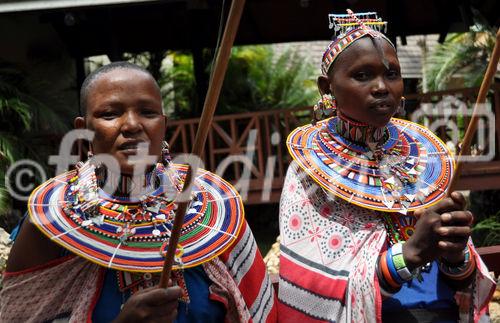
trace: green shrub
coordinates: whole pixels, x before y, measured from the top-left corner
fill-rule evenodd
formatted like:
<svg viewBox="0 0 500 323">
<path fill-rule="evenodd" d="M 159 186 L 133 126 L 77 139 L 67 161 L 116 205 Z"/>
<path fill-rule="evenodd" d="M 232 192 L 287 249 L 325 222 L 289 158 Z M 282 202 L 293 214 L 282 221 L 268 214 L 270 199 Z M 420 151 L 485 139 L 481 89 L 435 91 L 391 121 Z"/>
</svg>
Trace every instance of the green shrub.
<svg viewBox="0 0 500 323">
<path fill-rule="evenodd" d="M 487 218 L 479 222 L 473 227 L 472 234 L 472 238 L 474 243 L 477 247 L 497 245 L 500 245 L 500 211 L 495 215 Z"/>
</svg>

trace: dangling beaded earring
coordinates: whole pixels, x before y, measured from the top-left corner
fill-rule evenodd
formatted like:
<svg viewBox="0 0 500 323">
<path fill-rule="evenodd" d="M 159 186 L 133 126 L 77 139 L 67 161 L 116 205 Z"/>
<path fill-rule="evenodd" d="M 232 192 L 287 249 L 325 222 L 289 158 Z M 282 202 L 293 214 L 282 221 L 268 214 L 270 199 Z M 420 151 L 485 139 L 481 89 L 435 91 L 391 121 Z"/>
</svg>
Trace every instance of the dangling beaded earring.
<svg viewBox="0 0 500 323">
<path fill-rule="evenodd" d="M 168 141 L 163 141 L 162 144 L 162 152 L 161 150 L 162 156 L 162 160 L 165 166 L 169 164 L 170 163 L 172 159 L 170 155 L 169 148 L 169 144 L 166 142 Z"/>
<path fill-rule="evenodd" d="M 400 104 L 397 110 L 397 114 L 401 116 L 405 116 L 406 112 L 405 108 L 405 104 L 406 100 L 404 96 L 402 96 L 401 99 Z"/>
<path fill-rule="evenodd" d="M 96 185 L 100 187 L 104 187 L 107 175 L 107 171 L 105 166 L 103 162 L 97 162 L 93 159 L 94 155 L 91 142 L 89 145 L 87 153 L 87 159 L 85 163 L 89 163 L 88 164 L 88 165 L 92 165 L 94 168 L 94 175 L 93 179 L 95 183 L 91 185 Z M 80 162 L 82 166 L 84 163 Z"/>
<path fill-rule="evenodd" d="M 335 97 L 330 94 L 323 94 L 321 98 L 318 102 L 314 107 L 313 112 L 313 116 L 312 125 L 316 125 L 317 121 L 333 116 L 336 114 L 336 102 Z"/>
<path fill-rule="evenodd" d="M 87 159 L 90 160 L 94 155 L 91 147 L 89 144 L 89 148 L 87 154 Z"/>
<path fill-rule="evenodd" d="M 89 142 L 87 153 L 87 158 L 85 161 L 83 158 L 84 153 L 83 150 L 83 144 L 80 144 L 79 142 L 79 154 L 81 159 L 76 165 L 75 164 L 76 168 L 80 168 L 83 164 L 87 163 L 91 163 L 94 155 L 93 153 L 92 144 Z"/>
</svg>

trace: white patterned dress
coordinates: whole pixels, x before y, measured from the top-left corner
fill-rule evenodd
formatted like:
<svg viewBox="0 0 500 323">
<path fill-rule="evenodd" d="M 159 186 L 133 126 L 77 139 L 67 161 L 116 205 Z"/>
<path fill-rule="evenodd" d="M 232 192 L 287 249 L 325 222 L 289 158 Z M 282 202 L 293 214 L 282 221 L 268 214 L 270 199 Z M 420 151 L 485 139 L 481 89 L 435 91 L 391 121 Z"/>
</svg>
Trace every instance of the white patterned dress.
<svg viewBox="0 0 500 323">
<path fill-rule="evenodd" d="M 284 322 L 381 322 L 381 308 L 382 300 L 375 272 L 376 260 L 386 241 L 386 230 L 378 212 L 359 207 L 349 203 L 326 192 L 304 172 L 298 169 L 297 164 L 292 163 L 288 171 L 283 189 L 280 206 L 280 231 L 281 235 L 280 256 L 279 305 L 278 304 L 279 320 Z M 488 301 L 494 288 L 494 283 L 488 274 L 485 266 L 476 253 L 476 262 L 478 266 L 474 302 L 475 322 L 486 312 Z M 462 313 L 466 318 L 468 313 Z"/>
</svg>

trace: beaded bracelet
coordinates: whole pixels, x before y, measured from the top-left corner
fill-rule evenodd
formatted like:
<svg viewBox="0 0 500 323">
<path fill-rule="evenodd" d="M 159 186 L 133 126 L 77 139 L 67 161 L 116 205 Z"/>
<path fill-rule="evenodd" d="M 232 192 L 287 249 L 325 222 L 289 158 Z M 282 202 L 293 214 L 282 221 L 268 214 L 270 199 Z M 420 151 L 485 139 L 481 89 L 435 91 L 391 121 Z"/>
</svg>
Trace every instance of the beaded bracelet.
<svg viewBox="0 0 500 323">
<path fill-rule="evenodd" d="M 383 251 L 385 252 L 380 256 L 379 263 L 379 267 L 382 274 L 384 278 L 388 285 L 394 289 L 396 289 L 400 287 L 401 286 L 392 276 L 389 270 L 387 262 L 387 251 Z"/>
<path fill-rule="evenodd" d="M 377 262 L 376 271 L 382 295 L 386 296 L 390 296 L 399 290 L 404 282 L 407 282 L 418 276 L 419 268 L 413 272 L 408 269 L 404 259 L 402 248 L 404 242 L 394 244 L 394 245 L 380 255 Z"/>
<path fill-rule="evenodd" d="M 460 280 L 464 279 L 470 275 L 474 271 L 475 267 L 475 261 L 474 257 L 471 257 L 470 247 L 468 245 L 464 250 L 464 261 L 457 265 L 452 265 L 446 264 L 443 260 L 439 260 L 439 268 L 442 273 L 451 279 L 456 280 Z"/>
<path fill-rule="evenodd" d="M 381 261 L 383 255 L 380 255 L 377 260 L 376 271 L 375 269 L 376 273 L 378 279 L 380 291 L 382 295 L 383 296 L 387 298 L 392 296 L 394 294 L 400 290 L 401 286 L 400 284 L 397 288 L 395 288 L 390 286 L 381 271 L 380 265 Z"/>
<path fill-rule="evenodd" d="M 388 269 L 391 276 L 399 285 L 402 285 L 404 282 L 400 275 L 398 273 L 393 259 L 392 248 L 389 248 L 386 253 L 386 260 Z"/>
<path fill-rule="evenodd" d="M 411 281 L 415 276 L 415 274 L 409 271 L 405 262 L 402 249 L 403 243 L 396 243 L 390 248 L 391 252 L 391 259 L 394 266 L 398 275 L 401 279 L 403 281 L 408 282 L 406 281 Z"/>
</svg>

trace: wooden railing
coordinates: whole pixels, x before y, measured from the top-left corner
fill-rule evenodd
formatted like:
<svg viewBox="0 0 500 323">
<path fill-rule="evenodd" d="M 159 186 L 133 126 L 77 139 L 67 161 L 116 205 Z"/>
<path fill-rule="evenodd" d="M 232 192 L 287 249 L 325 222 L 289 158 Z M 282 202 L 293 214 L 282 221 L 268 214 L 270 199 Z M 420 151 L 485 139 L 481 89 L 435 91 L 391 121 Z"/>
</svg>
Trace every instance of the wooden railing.
<svg viewBox="0 0 500 323">
<path fill-rule="evenodd" d="M 216 172 L 237 186 L 246 198 L 246 202 L 252 204 L 259 203 L 276 202 L 279 198 L 287 166 L 290 160 L 285 144 L 286 136 L 296 127 L 311 121 L 311 107 L 289 109 L 262 111 L 220 116 L 215 116 L 209 133 L 204 155 L 205 168 Z M 194 140 L 196 130 L 198 126 L 198 119 L 169 121 L 167 136 L 174 157 L 180 153 L 188 153 Z M 248 174 L 247 179 L 244 178 L 243 174 Z M 269 187 L 267 191 L 262 187 Z"/>
<path fill-rule="evenodd" d="M 312 113 L 311 107 L 298 108 L 250 112 L 246 113 L 220 116 L 215 116 L 211 126 L 203 158 L 206 169 L 216 172 L 237 186 L 248 204 L 278 202 L 286 170 L 290 160 L 285 144 L 285 140 L 290 131 L 311 121 Z M 441 117 L 443 124 L 458 124 L 460 133 L 464 130 L 470 119 L 467 114 L 446 116 L 446 110 L 440 115 L 435 116 L 428 112 L 422 113 L 422 104 L 453 101 L 464 111 L 466 107 L 472 108 L 478 89 L 462 89 L 458 90 L 411 95 L 406 96 L 408 108 L 412 114 L 417 113 L 423 117 L 418 120 L 431 125 Z M 500 118 L 496 118 L 493 129 L 484 126 L 485 134 L 494 134 L 494 147 L 486 146 L 482 148 L 493 152 L 493 159 L 486 161 L 466 164 L 458 189 L 469 189 L 474 190 L 500 188 L 500 158 L 498 142 L 500 144 Z M 167 136 L 174 156 L 180 153 L 188 153 L 193 143 L 199 119 L 169 121 Z M 500 85 L 495 84 L 493 94 L 489 97 L 495 115 L 500 116 Z M 435 131 L 445 142 L 451 138 L 445 127 L 439 127 Z M 439 111 L 444 108 L 443 104 L 432 106 L 432 111 Z"/>
<path fill-rule="evenodd" d="M 499 277 L 500 275 L 500 245 L 493 245 L 495 246 L 490 246 L 477 248 L 478 253 L 480 254 L 482 259 L 485 263 L 489 271 L 494 273 L 495 279 Z"/>
<path fill-rule="evenodd" d="M 473 150 L 478 155 L 473 157 L 464 165 L 462 175 L 457 188 L 469 190 L 483 190 L 500 188 L 500 84 L 493 85 L 488 97 L 488 103 L 485 110 L 480 111 L 480 120 L 477 135 L 473 142 Z M 445 142 L 451 139 L 450 130 L 452 125 L 458 125 L 458 131 L 462 136 L 470 120 L 471 114 L 479 88 L 466 88 L 412 95 L 406 96 L 411 108 L 412 102 L 416 109 L 412 112 L 426 117 L 415 120 L 427 126 L 440 120 L 443 125 L 433 130 Z M 436 116 L 423 112 L 425 108 L 430 108 Z M 452 108 L 457 113 L 447 114 L 446 108 Z M 460 143 L 456 139 L 453 143 Z"/>
</svg>

